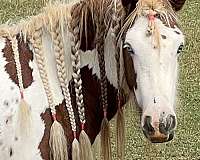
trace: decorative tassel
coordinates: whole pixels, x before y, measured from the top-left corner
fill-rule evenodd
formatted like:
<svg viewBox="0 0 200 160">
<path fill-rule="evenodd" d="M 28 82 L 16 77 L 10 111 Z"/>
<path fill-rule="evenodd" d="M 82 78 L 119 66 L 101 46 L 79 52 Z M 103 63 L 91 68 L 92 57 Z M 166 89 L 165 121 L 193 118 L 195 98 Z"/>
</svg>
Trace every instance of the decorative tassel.
<svg viewBox="0 0 200 160">
<path fill-rule="evenodd" d="M 117 128 L 116 126 L 117 136 L 116 134 L 117 138 L 116 136 L 117 144 L 117 156 L 118 158 L 116 159 L 120 160 L 124 160 L 124 150 L 125 146 L 124 148 L 125 144 L 125 127 L 124 114 L 123 109 L 119 107 L 118 109 L 117 116 L 116 124 Z"/>
<path fill-rule="evenodd" d="M 103 160 L 110 160 L 112 159 L 111 152 L 111 148 L 110 133 L 110 129 L 109 122 L 107 118 L 106 112 L 104 110 L 104 117 L 102 121 L 101 128 L 101 148 L 102 150 Z"/>
<path fill-rule="evenodd" d="M 53 117 L 54 121 L 51 127 L 50 134 L 49 145 L 50 145 L 52 160 L 68 160 L 67 143 L 64 132 L 63 128 L 60 123 L 56 120 L 56 119 L 54 114 Z"/>
<path fill-rule="evenodd" d="M 29 137 L 29 136 L 31 132 L 31 122 L 32 120 L 30 107 L 26 101 L 24 99 L 23 92 L 21 92 L 21 98 L 18 109 L 17 120 L 17 125 L 20 125 L 17 128 L 18 131 L 19 129 L 19 134 L 21 137 L 22 138 Z"/>
<path fill-rule="evenodd" d="M 93 156 L 95 160 L 97 160 L 101 159 L 101 138 L 99 137 L 101 137 L 99 133 L 96 137 L 94 142 L 92 146 L 93 150 Z"/>
<path fill-rule="evenodd" d="M 76 132 L 74 132 L 74 139 L 72 143 L 72 160 L 80 160 L 80 146 L 78 141 L 76 137 Z"/>
<path fill-rule="evenodd" d="M 88 136 L 84 130 L 84 124 L 82 124 L 82 130 L 79 137 L 80 147 L 81 160 L 93 160 L 93 155 L 91 145 L 91 143 Z"/>
</svg>

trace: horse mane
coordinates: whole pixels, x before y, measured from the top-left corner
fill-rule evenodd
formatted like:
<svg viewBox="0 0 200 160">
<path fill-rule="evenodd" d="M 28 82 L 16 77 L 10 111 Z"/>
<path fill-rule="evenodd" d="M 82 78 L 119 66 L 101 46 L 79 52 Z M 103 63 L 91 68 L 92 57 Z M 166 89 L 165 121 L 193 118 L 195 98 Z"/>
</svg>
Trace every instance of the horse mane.
<svg viewBox="0 0 200 160">
<path fill-rule="evenodd" d="M 73 29 L 73 25 L 79 24 L 80 36 L 79 38 L 85 37 L 86 49 L 88 44 L 93 42 L 88 39 L 88 35 L 91 31 L 91 28 L 89 29 L 86 23 L 90 20 L 93 26 L 92 28 L 93 32 L 91 34 L 96 37 L 96 29 L 102 27 L 102 26 L 106 28 L 105 33 L 110 29 L 113 22 L 113 15 L 115 14 L 119 20 L 121 17 L 123 8 L 120 0 L 85 0 L 81 1 L 77 0 L 73 0 L 72 2 L 68 3 L 58 2 L 50 3 L 45 7 L 41 11 L 39 14 L 23 19 L 16 23 L 7 23 L 0 26 L 0 36 L 5 37 L 9 37 L 9 35 L 16 35 L 20 33 L 26 41 L 27 38 L 30 39 L 35 31 L 41 28 L 47 28 L 51 26 L 54 22 L 59 22 L 61 27 L 66 26 Z M 103 24 L 100 24 L 100 21 L 103 21 Z M 73 21 L 74 24 L 70 23 Z M 96 39 L 93 38 L 92 41 Z"/>
<path fill-rule="evenodd" d="M 14 24 L 10 25 L 9 23 L 2 25 L 0 25 L 0 36 L 16 35 L 19 33 L 23 33 L 25 39 L 30 36 L 31 36 L 35 29 L 38 29 L 49 25 L 50 27 L 54 21 L 58 21 L 62 23 L 59 25 L 66 25 L 66 21 L 67 22 L 71 21 L 72 17 L 76 19 L 74 22 L 77 21 L 75 24 L 79 22 L 79 26 L 80 32 L 85 34 L 80 34 L 80 38 L 84 36 L 86 40 L 86 47 L 89 42 L 87 35 L 90 29 L 87 28 L 88 15 L 91 14 L 91 18 L 94 30 L 100 27 L 99 25 L 105 25 L 106 32 L 110 29 L 114 18 L 113 15 L 117 15 L 117 18 L 119 18 L 118 23 L 120 21 L 122 22 L 120 30 L 117 36 L 118 41 L 119 40 L 123 39 L 123 36 L 127 31 L 134 23 L 137 18 L 144 16 L 146 11 L 152 8 L 158 13 L 159 17 L 163 23 L 167 26 L 172 27 L 170 23 L 171 21 L 177 23 L 178 21 L 176 14 L 173 9 L 171 5 L 169 0 L 139 0 L 135 8 L 129 15 L 126 19 L 123 19 L 123 8 L 120 0 L 85 0 L 83 1 L 75 0 L 71 3 L 56 2 L 48 4 L 42 11 L 44 11 L 36 16 L 33 16 L 25 20 L 21 20 L 18 24 Z M 98 24 L 103 19 L 104 24 Z"/>
<path fill-rule="evenodd" d="M 80 39 L 85 38 L 86 44 L 86 46 L 88 46 L 87 44 L 90 43 L 95 40 L 96 34 L 98 29 L 99 31 L 102 27 L 105 29 L 102 34 L 103 34 L 107 33 L 109 29 L 110 29 L 113 22 L 113 16 L 115 12 L 118 16 L 118 19 L 121 15 L 122 8 L 121 1 L 119 0 L 98 0 L 100 1 L 92 0 L 86 0 L 80 2 L 73 6 L 72 12 L 73 22 L 71 25 L 73 29 L 74 27 L 72 26 L 76 26 L 79 22 L 80 35 Z M 89 42 L 88 35 L 91 32 L 93 32 L 93 39 Z M 90 29 L 88 29 L 88 21 L 90 24 Z"/>
<path fill-rule="evenodd" d="M 25 39 L 26 41 L 26 38 L 32 38 L 34 31 L 42 28 L 46 28 L 51 29 L 48 27 L 51 27 L 55 22 L 59 22 L 60 26 L 64 26 L 68 25 L 67 21 L 68 23 L 70 21 L 71 17 L 70 13 L 71 9 L 75 2 L 67 4 L 65 4 L 61 2 L 53 2 L 55 3 L 50 3 L 45 7 L 41 10 L 43 11 L 37 15 L 29 17 L 25 19 L 20 20 L 18 23 L 8 23 L 1 25 L 0 26 L 0 36 L 5 37 L 9 37 L 10 33 L 12 35 L 23 34 L 23 36 Z"/>
</svg>

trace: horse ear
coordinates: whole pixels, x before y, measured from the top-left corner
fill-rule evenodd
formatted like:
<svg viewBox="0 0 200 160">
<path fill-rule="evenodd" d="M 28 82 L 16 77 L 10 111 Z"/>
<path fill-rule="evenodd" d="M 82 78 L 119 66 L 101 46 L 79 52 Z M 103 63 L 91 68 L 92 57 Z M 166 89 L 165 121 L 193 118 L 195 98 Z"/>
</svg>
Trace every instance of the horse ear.
<svg viewBox="0 0 200 160">
<path fill-rule="evenodd" d="M 123 6 L 126 7 L 133 1 L 131 0 L 121 0 Z"/>
<path fill-rule="evenodd" d="M 137 0 L 121 0 L 121 2 L 126 11 L 130 12 L 135 9 L 136 5 L 136 3 L 139 1 Z"/>
<path fill-rule="evenodd" d="M 186 0 L 169 0 L 169 1 L 174 9 L 175 11 L 179 11 L 183 6 Z"/>
</svg>

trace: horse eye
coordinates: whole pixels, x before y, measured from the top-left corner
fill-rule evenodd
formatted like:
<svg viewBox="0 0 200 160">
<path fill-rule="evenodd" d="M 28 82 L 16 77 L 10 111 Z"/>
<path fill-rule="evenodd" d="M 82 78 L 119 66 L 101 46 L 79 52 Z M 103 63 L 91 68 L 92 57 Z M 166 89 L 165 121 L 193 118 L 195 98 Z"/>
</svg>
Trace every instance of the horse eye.
<svg viewBox="0 0 200 160">
<path fill-rule="evenodd" d="M 185 45 L 181 44 L 178 49 L 177 52 L 177 54 L 180 54 L 182 51 L 184 46 Z"/>
<path fill-rule="evenodd" d="M 123 47 L 125 49 L 127 49 L 128 53 L 133 54 L 134 54 L 134 53 L 133 49 L 129 43 L 125 43 Z"/>
</svg>

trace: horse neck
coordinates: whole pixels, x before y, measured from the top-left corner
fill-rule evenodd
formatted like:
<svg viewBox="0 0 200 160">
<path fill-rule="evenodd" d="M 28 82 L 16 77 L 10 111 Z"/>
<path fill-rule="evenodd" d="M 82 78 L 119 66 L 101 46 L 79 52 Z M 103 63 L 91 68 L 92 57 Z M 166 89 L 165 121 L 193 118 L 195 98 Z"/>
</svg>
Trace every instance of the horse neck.
<svg viewBox="0 0 200 160">
<path fill-rule="evenodd" d="M 102 7 L 101 1 L 95 2 L 95 4 L 90 4 L 91 1 L 84 2 L 76 4 L 72 10 L 72 20 L 73 24 L 79 24 L 80 35 L 81 39 L 81 45 L 80 47 L 82 51 L 92 50 L 96 49 L 96 43 L 98 43 L 99 36 L 98 32 L 100 28 L 102 32 L 100 34 L 104 35 L 105 40 L 110 30 L 113 19 L 113 11 L 114 4 L 111 5 L 112 0 L 108 0 L 103 6 L 101 11 L 101 5 Z M 86 114 L 88 114 L 88 121 L 87 121 L 89 129 L 87 130 L 92 142 L 100 130 L 100 125 L 103 118 L 103 109 L 100 104 L 99 97 L 101 96 L 100 87 L 100 79 L 96 75 L 92 75 L 92 71 L 87 67 L 82 68 L 82 75 L 81 73 L 83 84 L 83 90 L 85 87 L 85 97 L 90 100 L 89 102 L 85 101 L 86 110 Z M 108 73 L 107 69 L 108 92 L 108 118 L 109 120 L 113 118 L 117 111 L 117 85 L 112 85 L 112 77 L 108 75 L 114 73 Z M 104 52 L 106 64 L 112 62 L 114 60 L 110 58 L 110 62 L 106 61 L 109 57 L 107 57 L 108 53 Z M 122 14 L 121 10 L 115 14 L 119 16 Z M 116 69 L 116 64 L 113 62 L 112 67 Z M 113 55 L 112 57 L 115 58 L 115 52 L 112 51 Z M 92 126 L 98 127 L 94 129 L 90 128 Z M 110 69 L 110 72 L 116 72 Z M 107 45 L 105 41 L 103 45 Z M 113 26 L 116 27 L 117 23 Z M 80 16 L 80 12 L 82 15 L 84 16 Z M 119 25 L 118 27 L 119 31 L 120 29 Z M 96 53 L 90 53 L 95 55 Z M 97 90 L 99 92 L 93 92 Z M 73 22 L 75 20 L 78 22 Z M 115 77 L 116 82 L 117 77 Z M 111 48 L 114 49 L 114 47 Z M 84 54 L 86 53 L 81 53 Z M 94 132 L 95 129 L 95 134 Z"/>
<path fill-rule="evenodd" d="M 92 50 L 96 49 L 96 46 L 99 41 L 103 41 L 101 40 L 103 34 L 104 41 L 103 46 L 108 45 L 105 41 L 107 37 L 114 33 L 115 37 L 115 39 L 109 39 L 114 42 L 110 45 L 113 46 L 113 45 L 116 47 L 111 47 L 110 50 L 114 50 L 116 51 L 112 52 L 113 55 L 114 60 L 115 58 L 115 52 L 117 52 L 121 54 L 120 60 L 119 60 L 121 70 L 120 79 L 122 80 L 124 77 L 124 73 L 123 56 L 120 52 L 120 46 L 118 45 L 118 41 L 117 37 L 123 25 L 125 18 L 126 14 L 124 9 L 120 1 L 117 1 L 116 7 L 116 11 L 115 8 L 114 1 L 112 0 L 105 1 L 102 0 L 99 1 L 94 4 L 90 4 L 94 1 L 91 0 L 86 2 L 89 2 L 87 3 L 78 3 L 75 5 L 75 9 L 72 9 L 72 18 L 78 20 L 79 22 L 79 28 L 81 32 L 80 34 L 81 39 L 80 43 L 81 43 L 80 49 L 85 52 L 85 51 Z M 80 17 L 80 12 L 86 12 L 88 13 L 83 15 L 85 16 Z M 79 10 L 79 15 L 74 14 L 76 11 L 76 9 Z M 104 50 L 105 59 L 107 59 L 105 51 Z M 116 68 L 116 64 L 111 64 Z M 100 28 L 101 32 L 97 33 Z M 105 3 L 101 5 L 102 1 Z M 109 60 L 113 61 L 113 58 Z M 80 24 L 81 22 L 82 24 L 81 26 Z M 73 15 L 76 15 L 76 17 L 74 16 Z M 117 87 L 116 85 L 113 86 Z"/>
<path fill-rule="evenodd" d="M 95 49 L 97 44 L 99 40 L 99 33 L 105 37 L 106 37 L 109 30 L 112 27 L 116 33 L 115 34 L 117 35 L 121 28 L 121 23 L 123 23 L 124 13 L 120 1 L 117 1 L 116 7 L 117 6 L 116 10 L 113 8 L 115 8 L 114 1 L 112 0 L 105 1 L 101 0 L 97 1 L 91 0 L 87 1 L 83 1 L 79 3 L 77 3 L 73 6 L 71 11 L 72 19 L 72 26 L 70 27 L 74 28 L 78 23 L 79 27 L 81 40 L 81 50 L 86 51 Z M 113 19 L 114 15 L 117 19 Z"/>
</svg>

